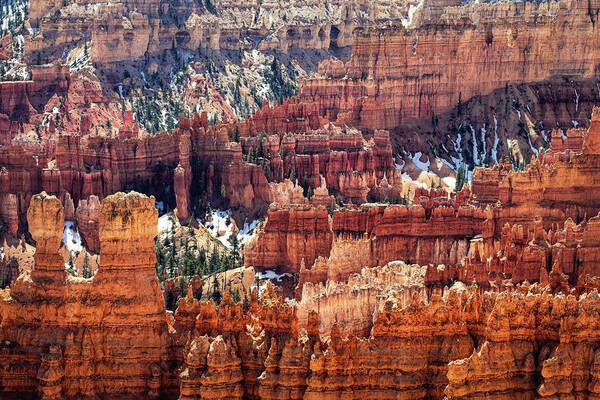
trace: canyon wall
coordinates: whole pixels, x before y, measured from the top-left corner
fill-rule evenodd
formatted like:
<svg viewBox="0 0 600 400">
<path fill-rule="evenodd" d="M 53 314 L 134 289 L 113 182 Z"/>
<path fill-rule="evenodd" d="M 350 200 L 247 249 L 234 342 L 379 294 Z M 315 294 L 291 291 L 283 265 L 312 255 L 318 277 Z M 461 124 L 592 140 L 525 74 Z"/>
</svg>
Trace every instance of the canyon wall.
<svg viewBox="0 0 600 400">
<path fill-rule="evenodd" d="M 303 206 L 273 206 L 269 211 L 265 222 L 245 248 L 245 259 L 247 264 L 259 269 L 287 268 L 294 272 L 301 272 L 300 281 L 324 282 L 328 279 L 344 279 L 354 272 L 359 272 L 362 267 L 384 265 L 389 261 L 402 260 L 410 263 L 429 264 L 447 264 L 458 265 L 467 254 L 470 239 L 484 232 L 484 223 L 492 214 L 476 207 L 445 203 L 426 207 L 420 204 L 411 206 L 375 204 L 365 204 L 357 208 L 334 210 L 330 221 L 326 209 Z"/>
<path fill-rule="evenodd" d="M 307 81 L 301 88 L 298 96 L 319 104 L 319 113 L 339 122 L 368 129 L 390 129 L 420 120 L 427 120 L 450 111 L 473 96 L 485 95 L 508 84 L 522 84 L 546 80 L 558 75 L 585 77 L 595 77 L 600 59 L 598 37 L 596 30 L 598 2 L 581 1 L 554 1 L 545 4 L 523 3 L 507 3 L 445 8 L 439 23 L 427 25 L 411 30 L 396 27 L 385 30 L 368 29 L 355 33 L 351 60 L 344 64 L 337 61 L 321 63 L 319 72 L 325 77 Z"/>
<path fill-rule="evenodd" d="M 118 131 L 105 134 L 89 132 L 86 123 L 80 126 L 79 131 L 67 134 L 45 133 L 39 143 L 20 144 L 14 140 L 0 150 L 1 179 L 0 194 L 16 196 L 19 215 L 23 220 L 30 196 L 42 190 L 63 198 L 67 192 L 75 205 L 93 195 L 101 199 L 120 190 L 137 190 L 155 195 L 162 201 L 177 209 L 181 221 L 188 220 L 200 196 L 224 208 L 240 208 L 250 214 L 262 210 L 276 198 L 278 189 L 270 184 L 290 179 L 300 184 L 313 204 L 327 206 L 333 203 L 331 195 L 337 194 L 347 201 L 360 203 L 401 191 L 401 180 L 393 162 L 391 139 L 387 132 L 379 131 L 370 137 L 363 135 L 357 130 L 329 125 L 325 128 L 303 132 L 265 135 L 243 134 L 240 143 L 231 140 L 231 132 L 240 127 L 234 124 L 209 126 L 206 113 L 196 114 L 190 119 L 181 117 L 179 128 L 170 133 L 150 135 L 141 130 L 133 121 L 131 112 L 126 112 Z"/>
<path fill-rule="evenodd" d="M 559 137 L 553 140 L 558 150 L 553 145 L 550 150 L 536 159 L 522 171 L 513 171 L 510 165 L 505 164 L 492 169 L 476 169 L 473 176 L 473 199 L 483 205 L 499 202 L 503 205 L 494 210 L 497 233 L 505 223 L 520 223 L 530 221 L 533 216 L 543 217 L 544 225 L 548 228 L 555 224 L 562 224 L 568 217 L 578 222 L 595 215 L 600 211 L 600 204 L 596 201 L 598 188 L 594 178 L 598 173 L 599 158 L 598 154 L 600 131 L 600 108 L 594 107 L 588 131 L 569 131 L 563 142 Z"/>
</svg>

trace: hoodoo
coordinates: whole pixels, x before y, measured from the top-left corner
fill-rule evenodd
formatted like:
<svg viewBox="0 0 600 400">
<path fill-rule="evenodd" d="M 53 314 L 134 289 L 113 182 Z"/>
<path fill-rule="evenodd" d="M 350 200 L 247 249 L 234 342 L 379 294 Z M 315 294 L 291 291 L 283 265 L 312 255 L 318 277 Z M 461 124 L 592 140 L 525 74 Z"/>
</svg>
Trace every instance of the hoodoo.
<svg viewBox="0 0 600 400">
<path fill-rule="evenodd" d="M 82 0 L 8 0 L 0 8 L 0 399 L 329 400 L 600 399 L 600 82 L 600 0 L 407 0 L 265 1 Z"/>
</svg>

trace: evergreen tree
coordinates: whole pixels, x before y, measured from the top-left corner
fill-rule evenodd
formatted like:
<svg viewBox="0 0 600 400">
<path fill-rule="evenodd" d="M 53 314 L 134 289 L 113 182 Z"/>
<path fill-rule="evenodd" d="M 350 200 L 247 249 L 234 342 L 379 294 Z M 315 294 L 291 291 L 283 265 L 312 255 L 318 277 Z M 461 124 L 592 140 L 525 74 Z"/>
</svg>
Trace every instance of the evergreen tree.
<svg viewBox="0 0 600 400">
<path fill-rule="evenodd" d="M 164 249 L 160 241 L 156 240 L 155 244 L 156 260 L 156 269 L 157 275 L 159 278 L 159 280 L 162 279 L 163 271 L 165 267 L 165 258 Z"/>
<path fill-rule="evenodd" d="M 187 277 L 191 276 L 193 275 L 195 270 L 194 266 L 195 258 L 189 248 L 186 240 L 185 254 L 184 252 L 183 263 L 183 275 Z"/>
<path fill-rule="evenodd" d="M 173 278 L 175 271 L 176 259 L 175 244 L 173 243 L 171 247 L 171 251 L 170 256 L 168 260 L 168 267 L 167 271 L 168 275 L 169 278 Z"/>
<path fill-rule="evenodd" d="M 220 304 L 221 298 L 222 296 L 220 291 L 218 282 L 216 274 L 213 277 L 213 287 L 212 298 L 213 300 L 217 305 Z"/>
<path fill-rule="evenodd" d="M 231 251 L 230 255 L 231 259 L 231 263 L 230 268 L 233 269 L 240 267 L 242 259 L 240 248 L 240 244 L 237 233 L 233 232 L 229 238 L 229 242 L 231 246 Z"/>
<path fill-rule="evenodd" d="M 87 279 L 92 277 L 92 273 L 89 266 L 89 257 L 87 251 L 84 256 L 82 270 L 83 268 L 83 277 Z"/>
<path fill-rule="evenodd" d="M 236 125 L 230 135 L 230 139 L 235 142 L 238 143 L 240 142 L 240 134 L 239 127 Z"/>
<path fill-rule="evenodd" d="M 266 135 L 264 133 L 260 135 L 262 136 L 261 137 L 259 141 L 259 145 L 257 154 L 257 158 L 266 158 L 266 154 L 264 149 L 263 140 L 266 139 Z"/>
<path fill-rule="evenodd" d="M 165 306 L 166 304 L 166 309 L 172 311 L 174 310 L 175 300 L 173 293 L 169 291 L 166 295 Z"/>
<path fill-rule="evenodd" d="M 203 285 L 202 283 L 199 287 L 193 290 L 193 295 L 195 299 L 200 300 L 201 300 L 202 296 L 202 291 Z"/>
<path fill-rule="evenodd" d="M 463 187 L 465 183 L 466 179 L 466 168 L 464 164 L 461 164 L 457 172 L 456 179 L 456 181 L 454 190 L 455 192 L 459 192 Z"/>
<path fill-rule="evenodd" d="M 215 245 L 213 249 L 213 251 L 210 256 L 208 268 L 210 274 L 215 273 L 220 269 L 221 265 L 220 255 L 217 246 Z"/>
<path fill-rule="evenodd" d="M 69 253 L 68 266 L 68 272 L 73 276 L 77 276 L 77 273 L 74 266 L 73 258 L 72 253 Z"/>
<path fill-rule="evenodd" d="M 222 255 L 221 255 L 220 261 L 221 261 L 219 268 L 219 271 L 226 271 L 230 269 L 231 267 L 231 259 L 230 255 L 226 254 Z"/>
<path fill-rule="evenodd" d="M 236 288 L 231 292 L 232 298 L 236 303 L 239 303 L 241 301 L 241 297 L 240 292 L 238 288 Z"/>
<path fill-rule="evenodd" d="M 207 273 L 208 266 L 207 265 L 207 261 L 206 252 L 204 248 L 201 248 L 198 254 L 196 266 L 196 274 L 200 276 L 202 276 Z"/>
</svg>

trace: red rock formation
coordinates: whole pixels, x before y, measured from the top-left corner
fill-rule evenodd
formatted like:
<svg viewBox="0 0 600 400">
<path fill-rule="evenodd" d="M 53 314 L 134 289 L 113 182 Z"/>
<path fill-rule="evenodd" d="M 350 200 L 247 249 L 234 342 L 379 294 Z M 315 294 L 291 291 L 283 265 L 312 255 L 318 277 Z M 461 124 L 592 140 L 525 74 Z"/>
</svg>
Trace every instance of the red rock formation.
<svg viewBox="0 0 600 400">
<path fill-rule="evenodd" d="M 248 265 L 263 269 L 289 266 L 291 271 L 299 272 L 302 259 L 305 266 L 301 282 L 309 281 L 311 274 L 315 276 L 316 282 L 324 281 L 325 277 L 344 280 L 351 272 L 357 272 L 364 266 L 383 265 L 390 261 L 401 260 L 408 262 L 458 265 L 467 254 L 469 239 L 484 232 L 484 221 L 491 217 L 490 213 L 468 206 L 455 204 L 456 209 L 432 201 L 426 209 L 422 206 L 376 205 L 364 205 L 357 209 L 343 209 L 334 211 L 331 224 L 324 209 L 312 209 L 302 206 L 270 210 L 264 227 L 258 230 L 253 240 L 245 247 L 245 258 Z M 341 261 L 335 260 L 339 256 L 330 253 L 333 235 L 340 238 L 335 240 L 349 249 L 340 252 Z M 321 259 L 311 268 L 318 256 L 329 259 L 328 263 Z M 352 252 L 356 252 L 354 259 L 347 261 Z M 308 226 L 307 219 L 314 219 Z"/>
<path fill-rule="evenodd" d="M 298 272 L 302 261 L 311 265 L 318 256 L 327 256 L 331 250 L 332 234 L 329 221 L 328 209 L 320 208 L 315 208 L 304 206 L 291 206 L 284 209 L 270 208 L 266 223 L 258 229 L 258 234 L 245 246 L 245 260 L 246 264 L 262 269 L 279 269 L 287 271 Z"/>
<path fill-rule="evenodd" d="M 68 88 L 70 77 L 68 66 L 57 64 L 37 65 L 32 65 L 31 68 L 32 73 L 31 80 L 24 81 L 0 82 L 0 114 L 4 114 L 13 120 L 22 121 L 26 121 L 44 107 L 53 94 L 64 95 Z"/>
<path fill-rule="evenodd" d="M 92 195 L 85 199 L 80 200 L 76 211 L 77 227 L 86 248 L 89 252 L 96 253 L 100 252 L 99 227 L 98 227 L 100 218 L 101 204 L 97 196 Z"/>
<path fill-rule="evenodd" d="M 310 197 L 316 193 L 316 198 L 311 203 L 326 206 L 333 204 L 329 194 L 338 194 L 355 203 L 364 203 L 369 195 L 371 200 L 378 200 L 380 182 L 385 188 L 381 193 L 385 197 L 401 183 L 393 162 L 391 140 L 388 132 L 376 131 L 368 141 L 360 132 L 347 128 L 342 129 L 331 125 L 315 131 L 265 136 L 243 137 L 242 146 L 229 140 L 229 132 L 237 127 L 229 123 L 209 128 L 205 114 L 195 116 L 191 119 L 181 118 L 180 128 L 169 134 L 147 135 L 132 122 L 130 111 L 118 120 L 120 124 L 118 138 L 111 132 L 96 134 L 89 132 L 83 117 L 76 115 L 71 118 L 81 118 L 80 130 L 58 135 L 54 132 L 42 132 L 40 144 L 27 143 L 22 148 L 9 139 L 10 145 L 0 151 L 0 162 L 7 170 L 1 174 L 7 185 L 0 186 L 0 193 L 17 194 L 19 214 L 24 215 L 29 197 L 41 189 L 61 197 L 71 196 L 74 203 L 91 195 L 101 198 L 117 191 L 131 189 L 148 190 L 166 200 L 173 194 L 165 192 L 173 187 L 180 219 L 189 219 L 191 204 L 201 195 L 219 206 L 244 209 L 248 212 L 259 211 L 273 200 L 269 182 L 280 182 L 287 178 L 297 179 Z M 83 78 L 78 78 L 73 84 L 79 84 Z M 70 97 L 70 102 L 79 102 Z"/>
<path fill-rule="evenodd" d="M 460 207 L 456 209 L 444 206 L 436 207 L 428 210 L 420 206 L 403 206 L 365 205 L 355 210 L 341 210 L 334 213 L 332 227 L 333 231 L 338 235 L 360 239 L 366 235 L 372 239 L 371 252 L 374 265 L 381 265 L 394 260 L 402 260 L 424 264 L 457 264 L 466 254 L 469 242 L 465 238 L 473 237 L 483 232 L 483 223 L 486 218 L 485 212 L 471 207 Z"/>
<path fill-rule="evenodd" d="M 460 102 L 475 96 L 488 94 L 511 83 L 525 83 L 549 79 L 556 73 L 573 73 L 585 77 L 595 77 L 595 67 L 600 56 L 595 45 L 594 25 L 586 13 L 588 9 L 598 10 L 597 2 L 576 1 L 568 7 L 557 1 L 548 6 L 528 5 L 522 9 L 514 5 L 490 5 L 483 7 L 447 7 L 442 14 L 440 23 L 425 24 L 413 30 L 405 30 L 397 27 L 386 29 L 361 29 L 354 36 L 352 58 L 343 67 L 337 62 L 325 62 L 320 65 L 319 72 L 323 77 L 310 80 L 300 87 L 299 98 L 308 104 L 317 104 L 317 116 L 326 116 L 330 121 L 371 129 L 391 129 L 410 122 L 425 121 L 450 111 Z M 557 38 L 567 41 L 578 35 L 589 37 L 591 42 L 573 44 L 568 52 L 559 46 Z M 517 32 L 512 25 L 516 21 L 522 27 Z M 530 59 L 529 54 L 540 55 L 543 59 Z M 506 65 L 522 65 L 524 68 L 511 68 Z"/>
<path fill-rule="evenodd" d="M 17 197 L 13 194 L 4 193 L 6 194 L 0 194 L 0 219 L 5 225 L 6 232 L 10 235 L 16 237 L 18 233 L 19 225 L 18 207 L 17 202 Z"/>
<path fill-rule="evenodd" d="M 190 147 L 191 145 L 189 133 L 183 133 L 180 138 L 179 147 L 179 154 L 180 162 L 174 172 L 174 188 L 177 204 L 177 216 L 181 222 L 182 222 L 190 218 L 190 187 L 192 179 L 190 161 Z"/>
<path fill-rule="evenodd" d="M 23 274 L 12 284 L 9 292 L 3 295 L 0 305 L 0 335 L 2 342 L 15 350 L 7 353 L 3 361 L 13 365 L 18 362 L 21 368 L 3 373 L 2 393 L 35 393 L 40 391 L 50 398 L 72 398 L 82 394 L 107 393 L 145 397 L 154 397 L 160 388 L 162 364 L 167 354 L 167 328 L 162 297 L 155 271 L 155 257 L 153 239 L 156 233 L 157 214 L 153 199 L 135 193 L 125 194 L 119 193 L 103 200 L 100 221 L 101 254 L 99 270 L 91 280 L 67 277 L 63 260 L 58 253 L 62 235 L 63 209 L 59 199 L 45 194 L 33 196 L 28 213 L 29 229 L 36 243 L 35 266 L 31 274 Z M 40 361 L 40 350 L 51 346 L 50 353 Z"/>
<path fill-rule="evenodd" d="M 5 358 L 0 359 L 1 395 L 42 393 L 46 398 L 68 398 L 105 393 L 115 396 L 185 398 L 338 398 L 347 396 L 421 398 L 503 397 L 595 393 L 595 344 L 598 339 L 598 295 L 596 289 L 571 288 L 567 277 L 556 267 L 542 279 L 549 285 L 498 285 L 492 292 L 458 282 L 450 289 L 426 289 L 427 268 L 396 262 L 382 267 L 364 268 L 345 283 L 306 284 L 301 304 L 286 304 L 269 284 L 259 299 L 254 291 L 245 306 L 234 303 L 227 292 L 218 308 L 213 302 L 199 303 L 190 292 L 180 303 L 169 331 L 160 288 L 155 274 L 153 240 L 156 230 L 157 212 L 152 199 L 135 193 L 119 194 L 103 199 L 100 217 L 100 267 L 92 279 L 66 277 L 62 258 L 58 257 L 64 214 L 60 200 L 45 194 L 33 196 L 28 214 L 29 226 L 37 247 L 33 272 L 23 274 L 5 291 L 0 291 L 0 341 Z M 523 227 L 506 228 L 499 249 L 528 269 L 527 248 L 542 249 L 546 255 L 565 257 L 565 248 L 576 249 L 582 270 L 595 275 L 593 252 L 597 221 L 593 220 L 578 228 L 570 221 L 562 231 L 544 232 L 541 221 L 535 222 L 527 242 Z M 393 223 L 400 227 L 396 207 L 371 206 L 334 215 L 333 226 L 347 232 L 368 232 L 379 238 L 390 234 Z M 297 226 L 315 227 L 316 210 L 303 207 L 281 213 Z M 474 225 L 448 222 L 444 225 L 468 237 Z M 482 258 L 495 248 L 473 242 L 470 251 Z M 444 218 L 467 218 L 467 214 L 456 213 Z M 440 218 L 438 207 L 430 210 L 432 218 Z M 412 221 L 414 232 L 428 232 Z M 290 217 L 296 213 L 305 217 L 304 223 Z M 318 338 L 319 327 L 329 338 Z M 18 362 L 19 369 L 7 367 Z M 477 347 L 474 336 L 483 344 Z M 344 215 L 344 222 L 334 220 Z"/>
<path fill-rule="evenodd" d="M 330 280 L 315 284 L 316 280 L 310 281 L 300 287 L 302 292 L 298 310 L 298 315 L 301 325 L 307 324 L 311 310 L 318 310 L 319 328 L 323 334 L 328 335 L 334 326 L 345 335 L 364 337 L 369 337 L 376 313 L 393 291 L 401 291 L 408 287 L 423 287 L 425 274 L 427 268 L 416 265 L 410 265 L 396 261 L 381 267 L 363 267 L 345 279 L 347 282 Z"/>
<path fill-rule="evenodd" d="M 304 283 L 309 282 L 318 283 L 316 282 L 326 283 L 327 281 L 340 282 L 347 280 L 352 273 L 360 272 L 362 268 L 375 266 L 375 261 L 372 257 L 372 253 L 371 249 L 372 243 L 368 236 L 361 238 L 351 238 L 345 239 L 336 235 L 333 241 L 330 253 L 328 258 L 318 257 L 312 266 L 301 265 L 299 278 L 298 289 L 302 290 Z"/>
<path fill-rule="evenodd" d="M 474 174 L 473 195 L 476 200 L 487 203 L 500 201 L 502 207 L 495 210 L 496 232 L 500 232 L 505 223 L 525 223 L 534 216 L 542 217 L 546 229 L 555 224 L 561 224 L 568 218 L 579 221 L 596 214 L 600 211 L 600 203 L 596 202 L 598 189 L 594 177 L 598 172 L 598 156 L 600 145 L 597 138 L 600 134 L 600 110 L 594 108 L 591 123 L 583 143 L 583 151 L 574 153 L 569 148 L 563 153 L 558 153 L 553 150 L 539 159 L 534 159 L 524 171 L 512 171 L 505 165 L 496 170 L 476 170 Z"/>
</svg>

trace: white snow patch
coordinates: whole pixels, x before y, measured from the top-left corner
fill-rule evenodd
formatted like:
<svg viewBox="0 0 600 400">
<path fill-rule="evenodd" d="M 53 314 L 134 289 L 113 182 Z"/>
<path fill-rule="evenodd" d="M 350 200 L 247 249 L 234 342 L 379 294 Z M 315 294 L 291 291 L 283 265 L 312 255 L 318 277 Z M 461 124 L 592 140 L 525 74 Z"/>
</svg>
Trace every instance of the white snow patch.
<svg viewBox="0 0 600 400">
<path fill-rule="evenodd" d="M 420 0 L 418 4 L 416 5 L 410 4 L 408 12 L 407 19 L 402 19 L 402 24 L 404 28 L 408 28 L 412 26 L 414 17 L 416 12 L 422 8 L 424 3 L 424 0 Z"/>
<path fill-rule="evenodd" d="M 210 234 L 230 250 L 231 246 L 229 240 L 233 232 L 233 221 L 230 210 L 222 211 L 224 210 L 211 210 L 209 216 L 204 223 L 199 220 L 198 222 L 202 224 L 210 233 Z"/>
<path fill-rule="evenodd" d="M 574 88 L 575 93 L 575 97 L 576 105 L 575 111 L 578 112 L 579 104 L 579 100 L 580 96 L 579 93 L 578 93 L 576 88 Z"/>
<path fill-rule="evenodd" d="M 74 252 L 78 253 L 82 251 L 83 249 L 81 238 L 78 232 L 75 228 L 74 221 L 65 221 L 64 224 L 63 238 L 62 241 L 66 247 L 70 252 Z"/>
<path fill-rule="evenodd" d="M 257 219 L 250 222 L 246 222 L 245 221 L 244 226 L 240 232 L 239 231 L 238 237 L 241 243 L 244 244 L 253 236 L 255 230 L 261 221 Z"/>
<path fill-rule="evenodd" d="M 427 172 L 429 171 L 430 161 L 428 158 L 426 162 L 424 162 L 420 161 L 420 157 L 422 156 L 422 152 L 416 152 L 412 158 L 412 161 L 417 168 L 423 171 Z"/>
<path fill-rule="evenodd" d="M 165 234 L 172 229 L 174 225 L 173 218 L 176 218 L 174 217 L 173 213 L 169 213 L 159 217 L 158 222 L 158 233 L 162 235 Z"/>
<path fill-rule="evenodd" d="M 454 150 L 457 154 L 459 158 L 455 158 L 454 156 L 451 156 L 452 162 L 453 160 L 455 170 L 458 171 L 458 170 L 463 163 L 463 157 L 461 149 L 461 142 L 462 138 L 460 133 L 458 133 L 456 139 L 454 143 Z"/>
<path fill-rule="evenodd" d="M 538 155 L 538 149 L 536 149 L 533 145 L 531 141 L 531 135 L 529 134 L 527 135 L 528 141 L 528 143 L 533 154 L 536 156 Z"/>
<path fill-rule="evenodd" d="M 449 188 L 454 189 L 456 186 L 456 178 L 454 177 L 449 176 L 447 177 L 442 178 L 442 180 Z"/>
<path fill-rule="evenodd" d="M 495 164 L 498 164 L 497 152 L 497 148 L 499 143 L 498 130 L 498 122 L 495 113 L 493 117 L 494 121 L 494 144 L 492 150 L 492 159 L 494 160 Z"/>
<path fill-rule="evenodd" d="M 485 159 L 487 155 L 486 141 L 487 131 L 485 123 L 481 129 L 482 152 L 482 156 L 481 159 L 482 165 L 485 161 Z"/>
<path fill-rule="evenodd" d="M 283 278 L 288 277 L 293 278 L 293 275 L 289 273 L 285 273 L 279 274 L 272 270 L 265 270 L 267 271 L 262 271 L 257 273 L 259 279 L 268 279 L 268 280 L 280 282 Z"/>
<path fill-rule="evenodd" d="M 268 281 L 275 282 L 281 282 L 283 278 L 288 277 L 293 279 L 293 275 L 289 273 L 285 273 L 279 274 L 272 270 L 267 270 L 263 272 L 257 272 L 255 276 L 259 279 L 258 294 L 259 298 L 267 287 Z M 253 285 L 250 290 L 257 286 Z M 285 299 L 288 300 L 288 298 Z"/>
<path fill-rule="evenodd" d="M 469 126 L 471 130 L 472 135 L 473 157 L 473 163 L 474 165 L 478 165 L 480 164 L 478 150 L 477 143 L 477 139 L 475 129 L 469 123 Z"/>
<path fill-rule="evenodd" d="M 578 123 L 576 120 L 572 120 L 573 127 L 576 128 L 577 128 L 579 124 Z"/>
</svg>

